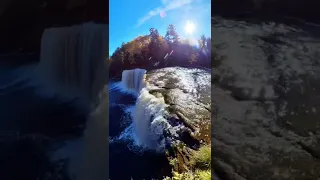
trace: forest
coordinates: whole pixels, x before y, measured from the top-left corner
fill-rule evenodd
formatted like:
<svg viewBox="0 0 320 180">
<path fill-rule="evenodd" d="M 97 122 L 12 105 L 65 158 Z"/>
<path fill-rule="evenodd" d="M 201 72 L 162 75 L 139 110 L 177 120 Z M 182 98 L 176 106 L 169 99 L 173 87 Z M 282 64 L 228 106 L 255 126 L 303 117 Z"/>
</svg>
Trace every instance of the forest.
<svg viewBox="0 0 320 180">
<path fill-rule="evenodd" d="M 203 35 L 195 43 L 188 39 L 181 39 L 174 25 L 170 24 L 167 29 L 166 34 L 163 36 L 159 34 L 158 30 L 154 28 L 150 28 L 148 35 L 138 37 L 127 43 L 122 43 L 109 58 L 110 72 L 111 77 L 117 77 L 121 76 L 121 72 L 126 69 L 142 68 L 148 70 L 157 69 L 165 67 L 179 66 L 182 67 L 205 68 L 210 68 L 211 56 L 211 38 Z"/>
</svg>

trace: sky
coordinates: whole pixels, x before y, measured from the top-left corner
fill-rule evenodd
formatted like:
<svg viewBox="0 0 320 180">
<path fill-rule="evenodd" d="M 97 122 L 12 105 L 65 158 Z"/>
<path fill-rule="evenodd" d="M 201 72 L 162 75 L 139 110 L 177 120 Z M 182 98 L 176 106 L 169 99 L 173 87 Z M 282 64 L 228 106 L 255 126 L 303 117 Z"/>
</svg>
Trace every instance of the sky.
<svg viewBox="0 0 320 180">
<path fill-rule="evenodd" d="M 195 39 L 199 39 L 202 34 L 207 37 L 211 37 L 211 0 L 109 0 L 109 55 L 110 57 L 117 47 L 121 46 L 122 42 L 128 42 L 141 35 L 148 35 L 150 27 L 159 30 L 160 35 L 164 36 L 169 24 L 173 24 L 175 26 L 178 33 L 182 39 L 190 38 Z M 193 33 L 187 33 L 185 29 L 189 21 L 195 26 Z"/>
</svg>

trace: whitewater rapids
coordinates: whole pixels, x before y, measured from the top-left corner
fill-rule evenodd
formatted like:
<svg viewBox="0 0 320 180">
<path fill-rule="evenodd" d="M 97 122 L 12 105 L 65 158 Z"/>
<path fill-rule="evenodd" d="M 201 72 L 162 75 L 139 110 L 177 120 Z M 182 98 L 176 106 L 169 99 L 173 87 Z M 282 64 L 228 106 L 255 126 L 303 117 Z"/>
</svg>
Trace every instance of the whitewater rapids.
<svg viewBox="0 0 320 180">
<path fill-rule="evenodd" d="M 151 75 L 147 74 L 145 70 L 139 69 L 125 70 L 122 74 L 122 80 L 119 86 L 122 92 L 133 92 L 132 94 L 136 95 L 137 99 L 133 107 L 129 108 L 129 112 L 131 116 L 132 123 L 118 138 L 128 138 L 133 140 L 135 145 L 143 148 L 144 149 L 154 150 L 158 152 L 163 152 L 166 146 L 172 144 L 172 138 L 179 140 L 179 134 L 188 129 L 187 125 L 180 123 L 178 119 L 172 120 L 172 114 L 167 110 L 173 104 L 166 102 L 164 96 L 168 95 L 174 99 L 181 99 L 187 112 L 187 116 L 193 117 L 196 119 L 203 118 L 201 110 L 198 110 L 200 104 L 194 104 L 193 101 L 196 97 L 203 102 L 208 101 L 202 106 L 210 106 L 209 98 L 204 95 L 210 93 L 210 81 L 208 73 L 204 70 L 177 68 L 167 68 L 156 70 L 156 72 L 151 72 Z M 171 84 L 171 87 L 176 86 L 176 88 L 170 89 L 166 89 L 164 88 Z M 146 81 L 147 75 L 152 82 L 152 84 Z M 201 114 L 194 115 L 195 109 Z M 179 91 L 182 87 L 184 93 Z M 174 104 L 181 104 L 179 101 Z M 193 123 L 198 124 L 198 122 L 190 122 Z M 162 78 L 162 82 L 158 80 Z"/>
<path fill-rule="evenodd" d="M 122 79 L 120 83 L 114 86 L 122 92 L 122 93 L 131 94 L 137 97 L 136 101 L 135 106 L 128 108 L 132 120 L 132 124 L 120 135 L 119 139 L 124 138 L 129 136 L 134 142 L 135 146 L 141 147 L 144 149 L 150 149 L 158 151 L 163 151 L 165 143 L 163 136 L 163 132 L 166 127 L 167 129 L 169 125 L 163 115 L 165 112 L 166 105 L 163 97 L 157 97 L 149 93 L 149 89 L 145 80 L 147 71 L 143 69 L 133 69 L 129 70 L 124 70 L 122 73 Z"/>
<path fill-rule="evenodd" d="M 140 94 L 138 98 L 133 112 L 132 113 L 132 117 L 136 136 L 138 139 L 138 144 L 143 147 L 160 151 L 164 149 L 165 143 L 165 139 L 162 137 L 165 129 L 169 128 L 169 124 L 163 115 L 164 115 L 165 111 L 166 105 L 163 97 L 157 97 L 149 93 L 149 91 L 145 88 L 140 91 Z"/>
</svg>

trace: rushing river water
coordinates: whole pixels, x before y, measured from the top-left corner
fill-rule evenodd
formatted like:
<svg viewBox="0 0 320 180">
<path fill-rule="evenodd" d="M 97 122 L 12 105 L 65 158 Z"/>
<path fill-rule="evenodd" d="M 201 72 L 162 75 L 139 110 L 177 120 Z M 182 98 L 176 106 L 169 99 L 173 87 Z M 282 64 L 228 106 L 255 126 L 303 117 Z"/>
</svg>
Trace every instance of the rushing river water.
<svg viewBox="0 0 320 180">
<path fill-rule="evenodd" d="M 37 72 L 37 64 L 32 64 L 23 66 L 4 66 L 0 68 L 0 132 L 1 154 L 0 158 L 1 166 L 6 168 L 2 169 L 1 174 L 1 179 L 33 179 L 41 177 L 49 170 L 48 168 L 36 169 L 48 165 L 45 154 L 53 155 L 51 150 L 55 151 L 59 147 L 61 147 L 61 143 L 68 140 L 80 137 L 83 131 L 89 110 L 85 103 L 75 96 L 68 96 L 59 90 L 54 88 L 47 83 L 42 81 Z M 10 150 L 12 141 L 17 149 Z M 73 154 L 68 152 L 63 155 L 69 154 Z"/>
<path fill-rule="evenodd" d="M 194 127 L 199 133 L 199 137 L 208 142 L 208 129 L 210 129 L 210 71 L 201 69 L 174 67 L 170 67 L 149 71 L 144 77 L 145 71 L 140 69 L 129 70 L 122 73 L 122 81 L 112 82 L 109 86 L 109 93 L 110 113 L 109 117 L 110 153 L 110 179 L 128 179 L 131 177 L 134 179 L 163 179 L 164 176 L 170 176 L 171 172 L 171 168 L 165 156 L 164 148 L 172 145 L 171 143 L 181 142 L 185 143 L 186 148 L 195 147 L 197 143 L 187 138 L 181 132 L 186 131 L 190 126 Z M 185 117 L 184 122 L 191 126 L 183 124 L 179 118 L 175 119 L 168 115 L 171 107 L 171 113 L 180 113 L 180 115 Z"/>
<path fill-rule="evenodd" d="M 23 134 L 34 133 L 40 133 L 52 136 L 60 135 L 59 133 L 63 134 L 64 128 L 73 123 L 76 118 L 79 124 L 85 122 L 86 115 L 89 111 L 82 101 L 76 97 L 67 96 L 43 82 L 37 76 L 36 65 L 27 65 L 29 66 L 11 67 L 1 67 L 0 74 L 0 98 L 1 98 L 0 102 L 1 112 L 0 114 L 1 132 L 14 132 L 18 131 Z M 60 129 L 56 129 L 55 125 L 59 125 Z"/>
<path fill-rule="evenodd" d="M 28 135 L 36 135 L 40 137 L 52 139 L 43 150 L 47 150 L 52 160 L 67 159 L 69 163 L 66 165 L 69 175 L 79 177 L 81 169 L 79 165 L 83 163 L 84 150 L 86 146 L 97 146 L 92 142 L 105 134 L 98 131 L 90 142 L 84 140 L 83 133 L 86 125 L 86 129 L 92 132 L 100 128 L 95 127 L 88 129 L 90 123 L 84 123 L 89 120 L 99 123 L 104 123 L 108 118 L 103 116 L 100 122 L 99 117 L 93 118 L 88 118 L 90 113 L 89 107 L 80 99 L 75 96 L 71 96 L 60 89 L 41 78 L 36 65 L 26 65 L 28 66 L 10 67 L 2 67 L 1 72 L 1 86 L 0 103 L 1 111 L 0 115 L 1 119 L 1 144 L 9 135 L 15 138 L 17 134 L 21 137 Z M 167 159 L 163 153 L 156 152 L 155 149 L 149 150 L 137 143 L 137 138 L 133 128 L 133 120 L 130 114 L 137 101 L 137 95 L 129 94 L 125 92 L 118 86 L 120 82 L 119 80 L 109 82 L 109 143 L 109 151 L 110 179 L 149 179 L 153 178 L 160 179 L 171 174 L 171 168 Z M 178 88 L 175 90 L 180 92 L 179 88 L 185 89 L 184 93 L 191 91 L 195 94 L 195 89 L 190 89 L 191 86 L 198 87 L 197 97 L 206 97 L 210 91 L 206 89 L 205 93 L 201 91 L 201 83 L 208 84 L 209 74 L 203 74 L 204 79 L 196 76 L 203 71 L 198 70 L 190 71 L 180 68 L 170 68 L 152 72 L 154 77 L 158 77 L 157 74 L 161 77 L 163 83 L 168 81 L 168 86 Z M 7 172 L 6 176 L 1 177 L 11 179 L 13 176 L 25 174 L 23 173 L 14 173 L 11 171 L 19 171 L 15 168 L 25 168 L 23 164 L 28 164 L 30 160 L 17 152 L 14 154 L 25 158 L 25 162 L 14 168 L 10 166 L 12 170 Z M 35 164 L 30 166 L 34 171 L 29 171 L 30 176 L 38 177 L 35 172 L 37 167 L 43 166 L 42 162 L 35 162 Z M 183 96 L 185 104 L 188 104 L 189 99 Z M 185 79 L 179 83 L 180 76 L 189 78 Z M 17 160 L 10 159 L 14 164 L 18 164 Z M 7 154 L 8 152 L 1 149 L 2 153 Z M 199 80 L 198 82 L 191 78 L 191 76 Z M 144 121 L 148 122 L 151 119 L 145 118 Z M 201 102 L 206 100 L 200 98 Z M 2 163 L 7 164 L 3 159 Z M 164 72 L 169 75 L 164 76 Z M 109 153 L 106 149 L 105 153 Z"/>
<path fill-rule="evenodd" d="M 315 179 L 320 177 L 320 118 L 319 114 L 320 102 L 319 80 L 320 76 L 320 45 L 319 26 L 305 23 L 292 24 L 252 20 L 231 20 L 215 17 L 212 26 L 213 51 L 219 55 L 221 61 L 214 63 L 212 82 L 212 108 L 215 112 L 212 127 L 213 165 L 218 176 L 222 179 Z M 79 99 L 75 97 L 65 96 L 38 79 L 33 65 L 21 67 L 1 67 L 0 73 L 0 129 L 2 134 L 41 134 L 50 137 L 63 138 L 81 134 L 89 111 L 88 107 Z M 132 124 L 128 112 L 135 103 L 137 98 L 112 88 L 113 81 L 109 88 L 110 106 L 109 128 L 110 142 L 110 179 L 138 179 L 161 176 L 170 172 L 165 168 L 166 158 L 149 151 L 143 151 L 132 144 L 132 138 L 125 138 L 116 140 L 119 135 L 131 135 L 125 131 Z"/>
<path fill-rule="evenodd" d="M 148 151 L 138 147 L 135 143 L 133 129 L 129 127 L 132 126 L 132 120 L 130 115 L 130 111 L 136 102 L 136 96 L 122 92 L 120 89 L 114 87 L 121 82 L 117 82 L 111 82 L 109 87 L 109 107 L 110 111 L 109 120 L 109 152 L 110 178 L 111 180 L 122 179 L 148 179 L 155 178 L 160 179 L 164 176 L 170 174 L 170 168 L 164 154 L 158 154 L 153 151 Z"/>
<path fill-rule="evenodd" d="M 213 51 L 220 60 L 214 63 L 212 80 L 213 84 L 212 90 L 213 106 L 216 110 L 215 118 L 212 131 L 213 155 L 213 165 L 218 175 L 223 179 L 317 179 L 320 175 L 320 128 L 319 103 L 320 93 L 319 88 L 320 68 L 320 26 L 306 23 L 281 23 L 269 21 L 260 21 L 255 19 L 237 20 L 226 19 L 219 17 L 212 17 L 212 27 Z"/>
</svg>

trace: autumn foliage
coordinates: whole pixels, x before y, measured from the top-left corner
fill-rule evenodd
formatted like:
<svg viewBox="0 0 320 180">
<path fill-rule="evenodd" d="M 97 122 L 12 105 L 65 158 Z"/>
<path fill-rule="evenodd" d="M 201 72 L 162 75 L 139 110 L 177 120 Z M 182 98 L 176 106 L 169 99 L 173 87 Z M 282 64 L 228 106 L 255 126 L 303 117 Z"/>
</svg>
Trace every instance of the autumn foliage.
<svg viewBox="0 0 320 180">
<path fill-rule="evenodd" d="M 160 35 L 157 29 L 151 27 L 149 35 L 140 36 L 127 43 L 122 43 L 121 47 L 118 47 L 109 59 L 111 76 L 117 76 L 121 75 L 121 72 L 126 69 L 141 68 L 149 70 L 167 67 L 177 66 L 186 67 L 193 67 L 202 68 L 200 67 L 210 68 L 211 54 L 211 38 L 206 38 L 204 35 L 194 43 L 189 40 L 181 39 L 175 29 L 174 25 L 169 25 L 165 36 Z"/>
</svg>

